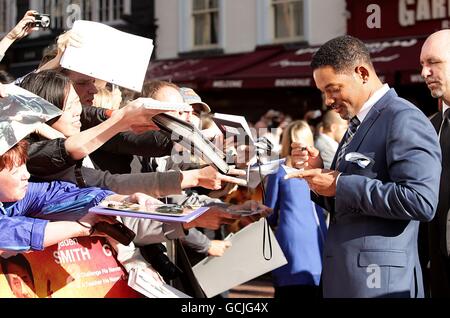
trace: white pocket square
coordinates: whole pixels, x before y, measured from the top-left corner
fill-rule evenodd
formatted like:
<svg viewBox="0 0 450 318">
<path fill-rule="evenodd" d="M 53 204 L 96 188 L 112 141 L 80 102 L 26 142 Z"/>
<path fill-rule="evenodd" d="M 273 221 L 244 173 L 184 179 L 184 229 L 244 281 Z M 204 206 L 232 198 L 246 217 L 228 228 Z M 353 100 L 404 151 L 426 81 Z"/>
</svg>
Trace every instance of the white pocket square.
<svg viewBox="0 0 450 318">
<path fill-rule="evenodd" d="M 345 155 L 345 160 L 349 162 L 355 163 L 362 168 L 366 168 L 369 164 L 373 163 L 375 161 L 373 159 L 362 154 L 357 152 L 352 152 Z"/>
</svg>

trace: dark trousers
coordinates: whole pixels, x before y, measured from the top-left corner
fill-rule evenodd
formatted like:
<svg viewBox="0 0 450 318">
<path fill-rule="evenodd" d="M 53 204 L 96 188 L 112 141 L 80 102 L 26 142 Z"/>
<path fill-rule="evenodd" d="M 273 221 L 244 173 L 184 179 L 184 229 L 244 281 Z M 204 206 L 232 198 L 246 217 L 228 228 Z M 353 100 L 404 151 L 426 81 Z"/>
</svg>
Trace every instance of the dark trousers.
<svg viewBox="0 0 450 318">
<path fill-rule="evenodd" d="M 441 254 L 431 255 L 430 281 L 431 293 L 431 298 L 450 298 L 450 259 Z"/>
<path fill-rule="evenodd" d="M 450 298 L 450 260 L 442 251 L 440 247 L 440 232 L 438 220 L 435 217 L 429 224 L 429 246 L 430 266 L 429 277 L 431 297 L 434 298 Z"/>
</svg>

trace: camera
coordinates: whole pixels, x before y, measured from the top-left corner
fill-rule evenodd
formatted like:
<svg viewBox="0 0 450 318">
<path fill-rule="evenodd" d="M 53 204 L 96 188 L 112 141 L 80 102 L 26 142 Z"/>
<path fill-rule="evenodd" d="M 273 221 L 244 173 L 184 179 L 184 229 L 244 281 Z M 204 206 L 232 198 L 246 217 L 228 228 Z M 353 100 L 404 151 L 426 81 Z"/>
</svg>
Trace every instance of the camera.
<svg viewBox="0 0 450 318">
<path fill-rule="evenodd" d="M 35 19 L 35 21 L 36 22 L 32 23 L 32 27 L 37 27 L 39 28 L 46 29 L 50 27 L 50 16 L 47 14 L 40 14 L 38 13 L 34 15 Z"/>
<path fill-rule="evenodd" d="M 134 232 L 123 224 L 119 222 L 112 224 L 108 223 L 104 221 L 100 221 L 94 225 L 95 230 L 101 233 L 105 233 L 123 245 L 128 246 L 132 242 L 136 235 Z"/>
<path fill-rule="evenodd" d="M 172 262 L 165 253 L 167 250 L 165 246 L 159 242 L 155 244 L 151 244 L 140 247 L 141 253 L 145 260 L 150 263 L 153 268 L 163 277 L 166 282 L 168 282 L 180 276 L 184 272 Z"/>
</svg>

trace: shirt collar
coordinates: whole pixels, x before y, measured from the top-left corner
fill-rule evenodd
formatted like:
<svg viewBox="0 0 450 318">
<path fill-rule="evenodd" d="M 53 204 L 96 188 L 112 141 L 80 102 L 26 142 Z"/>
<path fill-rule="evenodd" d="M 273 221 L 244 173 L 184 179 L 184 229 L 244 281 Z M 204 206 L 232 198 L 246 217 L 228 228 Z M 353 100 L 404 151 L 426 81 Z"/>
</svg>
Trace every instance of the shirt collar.
<svg viewBox="0 0 450 318">
<path fill-rule="evenodd" d="M 6 210 L 2 202 L 0 202 L 0 213 L 4 215 L 8 215 L 7 214 Z"/>
<path fill-rule="evenodd" d="M 442 102 L 442 107 L 443 105 L 442 110 L 442 114 L 444 118 L 444 114 L 446 110 L 450 108 L 450 106 L 449 106 L 444 102 Z"/>
<path fill-rule="evenodd" d="M 360 111 L 357 115 L 357 117 L 361 123 L 362 123 L 365 118 L 373 106 L 388 92 L 390 88 L 388 84 L 384 84 L 381 88 L 376 91 L 364 104 Z"/>
</svg>

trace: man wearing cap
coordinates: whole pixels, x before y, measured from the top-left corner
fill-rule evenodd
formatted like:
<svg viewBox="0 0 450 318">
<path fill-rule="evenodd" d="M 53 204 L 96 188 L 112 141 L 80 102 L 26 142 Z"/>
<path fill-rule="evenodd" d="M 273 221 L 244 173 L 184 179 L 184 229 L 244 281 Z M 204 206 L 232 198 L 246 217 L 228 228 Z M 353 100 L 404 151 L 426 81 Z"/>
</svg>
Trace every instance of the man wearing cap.
<svg viewBox="0 0 450 318">
<path fill-rule="evenodd" d="M 202 101 L 202 100 L 198 94 L 191 88 L 185 87 L 180 87 L 179 91 L 183 98 L 185 103 L 189 104 L 193 107 L 194 113 L 196 113 L 200 115 L 204 113 L 210 113 L 211 109 L 208 104 Z"/>
<path fill-rule="evenodd" d="M 179 91 L 183 98 L 184 102 L 192 106 L 193 110 L 193 116 L 190 116 L 190 122 L 200 129 L 205 137 L 210 140 L 214 142 L 219 135 L 221 135 L 220 130 L 211 120 L 211 125 L 205 125 L 204 118 L 205 120 L 205 115 L 207 116 L 211 114 L 211 109 L 209 105 L 202 101 L 199 95 L 191 88 L 185 87 L 180 87 Z M 222 141 L 217 140 L 216 146 L 222 143 Z"/>
</svg>

